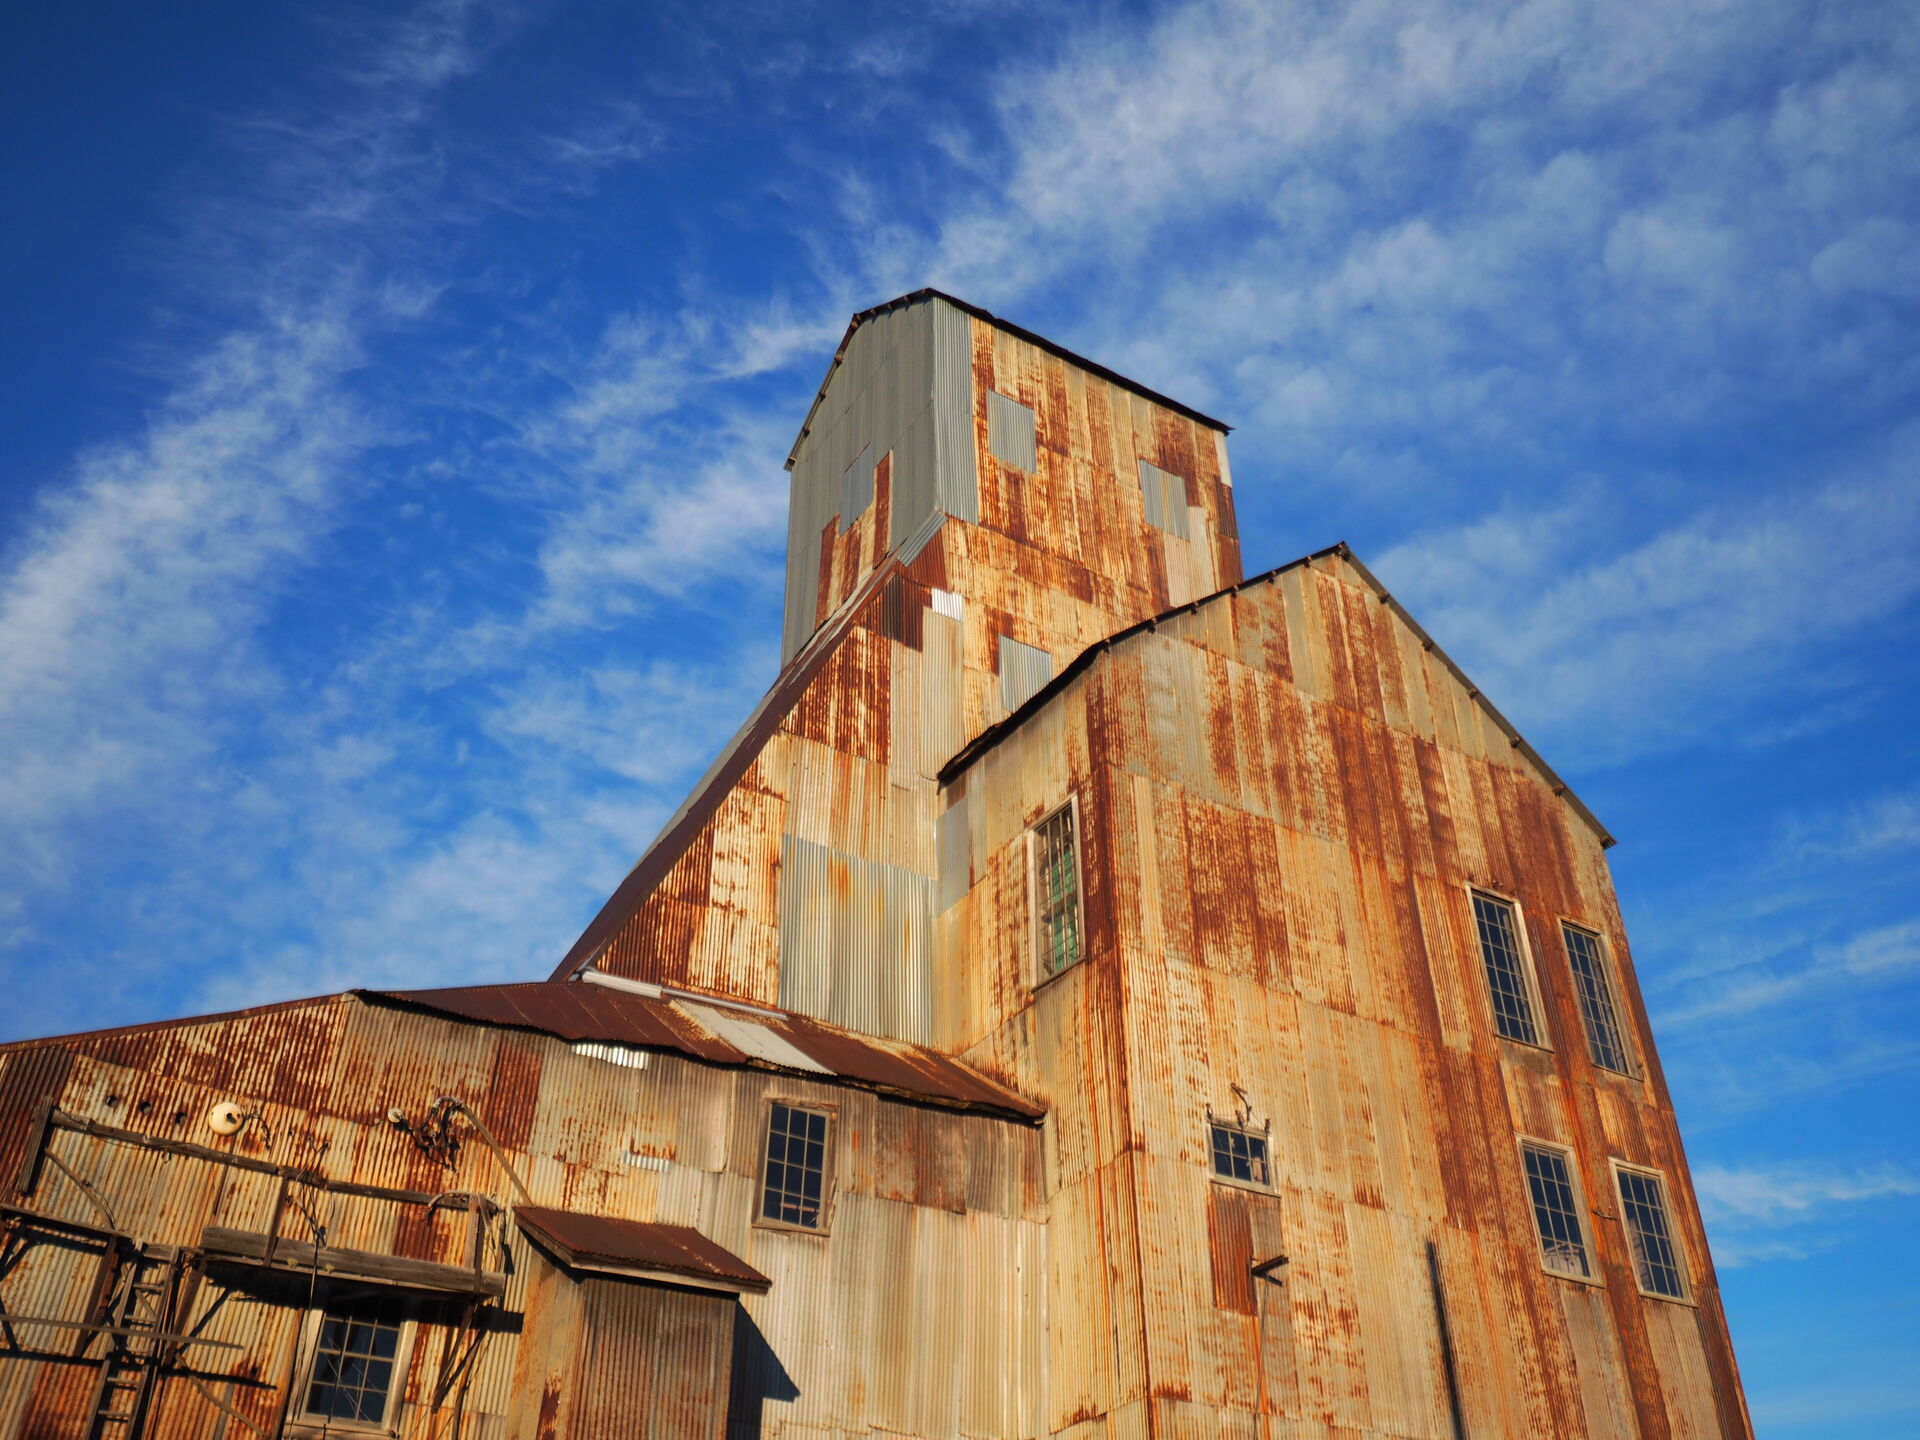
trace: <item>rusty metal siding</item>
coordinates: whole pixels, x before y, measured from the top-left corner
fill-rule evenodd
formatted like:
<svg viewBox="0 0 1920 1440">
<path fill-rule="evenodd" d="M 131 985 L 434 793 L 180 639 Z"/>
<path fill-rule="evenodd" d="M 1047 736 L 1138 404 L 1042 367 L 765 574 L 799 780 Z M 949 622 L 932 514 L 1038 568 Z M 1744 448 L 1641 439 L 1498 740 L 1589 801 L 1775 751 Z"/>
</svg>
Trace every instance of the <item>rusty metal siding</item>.
<svg viewBox="0 0 1920 1440">
<path fill-rule="evenodd" d="M 583 1440 L 720 1440 L 725 1432 L 735 1304 L 731 1298 L 617 1280 L 591 1278 L 580 1281 L 585 1333 L 573 1434 Z"/>
<path fill-rule="evenodd" d="M 1056 1416 L 1154 1406 L 1168 1424 L 1247 1425 L 1251 1409 L 1313 1434 L 1449 1435 L 1452 1373 L 1468 1433 L 1749 1434 L 1721 1318 L 1711 1304 L 1685 1313 L 1638 1296 L 1614 1220 L 1599 1222 L 1603 1288 L 1577 1293 L 1541 1269 L 1511 1133 L 1518 1128 L 1574 1146 L 1591 1197 L 1601 1196 L 1608 1154 L 1685 1175 L 1671 1108 L 1651 1064 L 1645 1084 L 1592 1068 L 1552 927 L 1557 914 L 1580 916 L 1624 955 L 1598 831 L 1561 798 L 1453 674 L 1393 632 L 1400 622 L 1359 570 L 1333 555 L 1197 612 L 1172 616 L 1073 675 L 962 774 L 975 852 L 995 857 L 956 910 L 943 965 L 988 971 L 970 995 L 1001 1011 L 974 1021 L 976 1060 L 1005 1067 L 1053 1104 L 1062 1160 L 1049 1237 L 1057 1255 L 1099 1244 L 1107 1222 L 1067 1199 L 1103 1153 L 1140 1244 L 1139 1370 L 1056 1357 Z M 1015 873 L 1022 826 L 1064 786 L 1103 797 L 1087 810 L 1120 894 L 1111 964 L 1127 972 L 1122 1047 L 1104 1052 L 1098 949 L 1083 971 L 1028 999 L 991 876 Z M 1284 1325 L 1263 1301 L 1256 1332 L 1235 1328 L 1247 1311 L 1239 1201 L 1206 1187 L 1201 1105 L 1234 1106 L 1243 1090 L 1276 1124 L 1274 1160 L 1287 1240 Z M 1554 1050 L 1510 1046 L 1494 1037 L 1465 905 L 1468 883 L 1496 884 L 1523 904 Z M 1298 1382 L 1260 1398 L 1232 1378 L 1256 1350 Z M 1429 1240 L 1450 1298 L 1450 1357 L 1426 1296 Z M 1135 1160 L 1098 1126 L 1122 1094 Z M 1629 1001 L 1637 1046 L 1650 1047 L 1641 1006 Z M 1068 1291 L 1089 1283 L 1068 1264 L 1053 1276 Z"/>
<path fill-rule="evenodd" d="M 524 1182 L 536 1205 L 574 1213 L 560 1222 L 570 1241 L 590 1247 L 605 1218 L 699 1231 L 675 1250 L 709 1244 L 773 1279 L 775 1291 L 755 1298 L 758 1355 L 747 1369 L 770 1387 L 758 1403 L 767 1418 L 825 1430 L 863 1428 L 870 1414 L 863 1376 L 820 1339 L 821 1313 L 875 1317 L 874 1344 L 898 1336 L 909 1434 L 957 1434 L 963 1404 L 989 1419 L 975 1433 L 1036 1433 L 1007 1407 L 1040 1388 L 1022 1267 L 1039 1253 L 1040 1134 L 1028 1124 L 851 1090 L 830 1074 L 722 1066 L 669 1047 L 641 1070 L 580 1054 L 564 1035 L 490 1024 L 371 997 L 312 1008 L 327 1032 L 307 1038 L 327 1060 L 330 1084 L 296 1107 L 274 1093 L 296 1082 L 262 1065 L 262 1042 L 282 1032 L 260 1018 L 211 1021 L 158 1033 L 84 1036 L 60 1099 L 76 1118 L 175 1139 L 221 1098 L 262 1114 L 229 1143 L 235 1153 L 353 1183 L 481 1194 L 510 1207 Z M 500 1217 L 488 1222 L 485 1263 L 510 1274 L 508 1293 L 469 1361 L 457 1306 L 435 1301 L 420 1319 L 405 1385 L 404 1437 L 445 1436 L 457 1403 L 467 1436 L 611 1433 L 604 1413 L 673 1415 L 700 1434 L 729 1394 L 725 1370 L 702 1370 L 733 1347 L 675 1319 L 645 1316 L 646 1301 L 608 1303 L 600 1352 L 567 1335 L 566 1284 Z M 54 1151 L 112 1205 L 117 1223 L 143 1242 L 195 1245 L 208 1224 L 269 1233 L 280 1181 L 103 1137 L 58 1130 Z M 277 1422 L 306 1292 L 303 1278 L 212 1270 L 186 1322 L 240 1346 L 214 1389 L 269 1433 Z M 766 1105 L 774 1098 L 836 1109 L 835 1206 L 828 1237 L 786 1237 L 754 1226 Z M 706 1042 L 746 1061 L 767 1036 L 887 1091 L 995 1094 L 961 1064 L 895 1041 L 883 1046 L 809 1020 L 774 1020 L 687 1002 L 689 1014 L 749 1042 L 745 1052 L 714 1034 Z M 466 1266 L 473 1232 L 461 1204 L 437 1211 L 298 1182 L 281 1233 L 305 1243 L 321 1223 L 328 1244 Z M 0 1354 L 0 1432 L 74 1433 L 92 1376 L 88 1366 Z M 38 1245 L 2 1282 L 16 1316 L 82 1310 L 94 1257 L 69 1245 Z M 456 1148 L 435 1159 L 385 1118 L 396 1107 L 418 1125 L 438 1095 L 455 1095 L 486 1121 L 504 1155 L 461 1118 Z M 222 1413 L 180 1376 L 164 1381 L 157 1434 L 214 1440 Z M 81 1191 L 48 1166 L 30 1203 L 83 1220 L 90 1212 Z M 638 1345 L 653 1369 L 576 1385 L 583 1367 Z M 531 1017 L 512 987 L 479 987 L 446 1001 Z M 939 1354 L 942 1376 L 924 1391 L 905 1355 Z M 822 1267 L 780 1268 L 782 1251 L 831 1261 Z M 41 1053 L 25 1046 L 6 1053 L 4 1077 Z M 953 1296 L 970 1297 L 959 1320 L 948 1311 Z M 914 1271 L 905 1293 L 894 1262 Z M 443 1394 L 448 1372 L 468 1378 Z"/>
<path fill-rule="evenodd" d="M 1000 701 L 1005 710 L 1011 712 L 1018 709 L 1028 699 L 1042 689 L 1052 677 L 1054 668 L 1053 658 L 1048 652 L 1004 636 L 999 637 L 997 648 L 997 662 L 1000 679 Z"/>
</svg>

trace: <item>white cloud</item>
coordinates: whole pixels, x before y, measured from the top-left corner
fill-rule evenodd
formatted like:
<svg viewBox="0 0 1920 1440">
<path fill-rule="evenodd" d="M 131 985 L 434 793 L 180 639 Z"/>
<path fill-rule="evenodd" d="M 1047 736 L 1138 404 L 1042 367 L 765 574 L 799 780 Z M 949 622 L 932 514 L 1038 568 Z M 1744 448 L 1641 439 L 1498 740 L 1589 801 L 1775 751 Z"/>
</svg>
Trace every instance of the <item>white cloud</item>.
<svg viewBox="0 0 1920 1440">
<path fill-rule="evenodd" d="M 1733 1167 L 1710 1164 L 1695 1168 L 1693 1176 L 1705 1220 L 1711 1225 L 1776 1227 L 1801 1223 L 1829 1207 L 1879 1199 L 1920 1196 L 1920 1177 L 1890 1169 L 1850 1171 L 1813 1169 L 1809 1167 Z"/>
</svg>

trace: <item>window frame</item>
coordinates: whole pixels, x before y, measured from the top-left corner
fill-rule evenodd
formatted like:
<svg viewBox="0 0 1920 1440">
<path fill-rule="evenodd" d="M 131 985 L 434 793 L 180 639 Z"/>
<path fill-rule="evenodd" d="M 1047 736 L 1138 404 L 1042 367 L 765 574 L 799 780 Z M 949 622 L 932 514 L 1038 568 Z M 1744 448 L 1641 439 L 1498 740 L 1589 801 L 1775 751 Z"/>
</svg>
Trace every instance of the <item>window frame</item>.
<svg viewBox="0 0 1920 1440">
<path fill-rule="evenodd" d="M 753 1223 L 754 1227 L 801 1235 L 824 1236 L 830 1234 L 836 1174 L 836 1156 L 835 1141 L 839 1118 L 839 1106 L 830 1102 L 773 1094 L 767 1096 L 760 1141 Z M 766 1215 L 767 1190 L 773 1113 L 775 1106 L 824 1116 L 826 1126 L 823 1141 L 821 1192 L 818 1223 L 811 1226 Z"/>
<path fill-rule="evenodd" d="M 1027 828 L 1025 841 L 1029 921 L 1028 928 L 1032 957 L 1033 990 L 1038 990 L 1079 969 L 1087 960 L 1089 951 L 1085 917 L 1085 887 L 1082 836 L 1082 815 L 1078 795 L 1074 794 L 1048 811 Z M 1063 813 L 1068 814 L 1074 871 L 1074 922 L 1079 952 L 1074 960 L 1057 971 L 1048 971 L 1045 964 L 1048 950 L 1042 928 L 1042 888 L 1040 872 L 1040 831 Z"/>
<path fill-rule="evenodd" d="M 365 1435 L 398 1436 L 407 1379 L 420 1318 L 416 1299 L 396 1289 L 377 1286 L 354 1287 L 337 1285 L 305 1309 L 298 1334 L 299 1353 L 306 1358 L 300 1366 L 287 1417 L 290 1435 L 348 1432 Z M 392 1362 L 392 1377 L 382 1417 L 378 1422 L 315 1414 L 307 1406 L 320 1361 L 319 1339 L 330 1307 L 347 1305 L 369 1298 L 378 1298 L 392 1303 L 400 1313 L 399 1333 Z"/>
<path fill-rule="evenodd" d="M 1614 1157 L 1609 1162 L 1627 1259 L 1638 1293 L 1647 1298 L 1698 1308 L 1691 1255 L 1680 1233 L 1670 1186 L 1665 1173 L 1651 1166 L 1633 1163 Z M 1676 1269 L 1681 1281 L 1682 1293 L 1678 1296 L 1647 1288 L 1642 1279 L 1640 1266 L 1629 1221 L 1621 1176 L 1627 1172 L 1652 1179 L 1659 1188 L 1664 1216 L 1668 1229 L 1668 1242 L 1673 1249 Z"/>
<path fill-rule="evenodd" d="M 1568 976 L 1574 991 L 1575 1007 L 1580 1019 L 1582 1036 L 1588 1057 L 1595 1068 L 1633 1080 L 1642 1078 L 1635 1044 L 1624 1004 L 1618 969 L 1613 960 L 1612 949 L 1602 929 L 1563 915 L 1557 917 L 1561 933 L 1562 947 L 1568 963 Z M 1580 978 L 1574 970 L 1572 950 L 1566 941 L 1569 930 L 1588 935 L 1598 948 L 1600 981 L 1605 989 L 1613 1014 L 1614 1027 L 1622 1049 L 1625 1069 L 1618 1069 L 1594 1058 Z"/>
<path fill-rule="evenodd" d="M 1265 1129 L 1255 1129 L 1252 1124 L 1224 1121 L 1210 1114 L 1206 1118 L 1207 1157 L 1210 1180 L 1215 1183 L 1263 1194 L 1274 1194 L 1274 1182 L 1273 1149 L 1270 1123 Z M 1266 1180 L 1245 1180 L 1219 1171 L 1214 1158 L 1213 1133 L 1216 1129 L 1259 1141 L 1263 1149 L 1262 1165 L 1266 1173 Z"/>
<path fill-rule="evenodd" d="M 1604 1288 L 1604 1278 L 1592 1222 L 1592 1207 L 1576 1152 L 1571 1146 L 1533 1135 L 1519 1134 L 1515 1139 L 1523 1203 L 1536 1257 L 1543 1273 L 1555 1278 Z M 1575 1212 L 1588 1273 L 1581 1275 L 1554 1268 L 1548 1264 L 1547 1239 L 1541 1232 L 1526 1164 L 1526 1151 L 1530 1149 L 1558 1154 L 1565 1164 L 1575 1201 Z"/>
<path fill-rule="evenodd" d="M 1483 884 L 1469 883 L 1464 887 L 1468 901 L 1467 922 L 1472 951 L 1493 1035 L 1499 1041 L 1551 1053 L 1555 1051 L 1527 925 L 1525 908 L 1517 898 Z M 1511 913 L 1519 955 L 1522 982 L 1536 1036 L 1531 1042 L 1502 1033 L 1474 906 L 1476 895 L 1506 906 Z"/>
</svg>

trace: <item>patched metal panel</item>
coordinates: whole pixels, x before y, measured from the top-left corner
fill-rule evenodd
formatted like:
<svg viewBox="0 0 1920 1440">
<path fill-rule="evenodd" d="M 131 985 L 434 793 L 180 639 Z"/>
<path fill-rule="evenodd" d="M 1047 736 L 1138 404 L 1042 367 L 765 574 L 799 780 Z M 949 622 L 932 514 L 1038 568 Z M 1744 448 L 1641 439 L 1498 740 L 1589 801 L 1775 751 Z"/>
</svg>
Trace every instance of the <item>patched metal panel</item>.
<svg viewBox="0 0 1920 1440">
<path fill-rule="evenodd" d="M 877 458 L 873 445 L 869 443 L 850 466 L 843 471 L 840 495 L 838 530 L 845 532 L 852 520 L 865 511 L 874 499 L 874 474 Z"/>
<path fill-rule="evenodd" d="M 938 876 L 935 913 L 943 913 L 964 898 L 972 883 L 966 798 L 962 797 L 939 816 L 936 822 L 936 844 L 938 860 Z"/>
<path fill-rule="evenodd" d="M 923 1041 L 930 1037 L 929 931 L 933 884 L 931 878 L 899 867 L 853 857 L 805 839 L 783 836 L 780 884 L 781 1006 L 859 1030 Z"/>
<path fill-rule="evenodd" d="M 973 406 L 972 320 L 968 315 L 941 300 L 931 304 L 932 403 L 929 411 L 930 431 L 935 447 L 938 505 L 945 513 L 975 524 L 979 517 L 979 481 Z"/>
<path fill-rule="evenodd" d="M 989 450 L 993 458 L 1030 474 L 1036 467 L 1035 419 L 1033 410 L 995 391 L 989 391 L 987 397 Z"/>
<path fill-rule="evenodd" d="M 1182 538 L 1189 538 L 1189 515 L 1187 503 L 1186 481 L 1181 477 L 1142 460 L 1138 465 L 1146 518 L 1149 524 Z"/>
<path fill-rule="evenodd" d="M 1011 713 L 1046 685 L 1053 675 L 1053 659 L 1048 652 L 1022 643 L 1001 635 L 998 648 L 998 664 L 1002 704 Z"/>
<path fill-rule="evenodd" d="M 892 453 L 888 548 L 913 531 L 940 505 L 934 432 L 929 412 L 933 388 L 933 310 L 951 308 L 927 301 L 873 317 L 853 332 L 826 385 L 808 431 L 796 447 L 792 468 L 783 659 L 792 659 L 818 625 L 822 536 L 831 524 L 834 534 L 844 534 L 875 500 L 875 466 L 882 456 Z"/>
<path fill-rule="evenodd" d="M 682 1002 L 679 1007 L 703 1026 L 748 1056 L 786 1067 L 826 1074 L 828 1070 L 768 1027 L 736 1015 L 730 1015 L 713 1007 Z"/>
</svg>

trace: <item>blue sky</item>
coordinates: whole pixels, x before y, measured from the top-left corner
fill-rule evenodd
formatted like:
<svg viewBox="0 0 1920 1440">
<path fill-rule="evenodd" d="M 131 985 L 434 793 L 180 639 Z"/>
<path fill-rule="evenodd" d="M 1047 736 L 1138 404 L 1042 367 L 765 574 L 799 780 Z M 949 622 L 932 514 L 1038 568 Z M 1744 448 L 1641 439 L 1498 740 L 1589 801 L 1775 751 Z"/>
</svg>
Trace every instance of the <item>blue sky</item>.
<svg viewBox="0 0 1920 1440">
<path fill-rule="evenodd" d="M 1763 1436 L 1877 1436 L 1920 1429 L 1920 503 L 1920 12 L 1899 4 L 1725 3 L 927 5 L 282 6 L 210 0 L 188 6 L 15 6 L 1 53 L 0 396 L 0 961 L 12 1038 L 348 987 L 540 976 L 564 950 L 776 668 L 786 448 L 850 311 L 924 284 L 941 285 L 1229 421 L 1249 570 L 1346 538 L 1621 836 L 1614 871 L 1710 1222 L 1739 1353 Z"/>
</svg>

